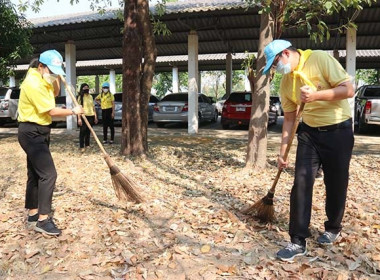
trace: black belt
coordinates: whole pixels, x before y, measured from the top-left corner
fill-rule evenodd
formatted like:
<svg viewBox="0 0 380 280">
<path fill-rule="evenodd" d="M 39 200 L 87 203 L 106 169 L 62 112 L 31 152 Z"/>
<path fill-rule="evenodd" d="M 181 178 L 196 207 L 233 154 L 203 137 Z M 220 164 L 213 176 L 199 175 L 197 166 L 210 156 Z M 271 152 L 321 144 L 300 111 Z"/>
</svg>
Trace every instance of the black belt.
<svg viewBox="0 0 380 280">
<path fill-rule="evenodd" d="M 301 123 L 309 129 L 321 131 L 330 131 L 338 129 L 351 127 L 352 129 L 352 120 L 351 118 L 347 120 L 340 123 L 335 124 L 331 125 L 324 126 L 318 127 L 311 127 L 306 124 L 305 122 Z"/>
</svg>

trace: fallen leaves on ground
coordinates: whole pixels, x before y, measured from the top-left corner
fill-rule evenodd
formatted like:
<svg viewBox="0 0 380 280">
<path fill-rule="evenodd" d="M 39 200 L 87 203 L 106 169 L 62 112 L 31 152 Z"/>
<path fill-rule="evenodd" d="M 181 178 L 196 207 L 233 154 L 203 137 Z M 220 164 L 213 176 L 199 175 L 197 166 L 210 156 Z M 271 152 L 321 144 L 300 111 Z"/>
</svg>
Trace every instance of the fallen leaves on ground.
<svg viewBox="0 0 380 280">
<path fill-rule="evenodd" d="M 275 254 L 288 241 L 289 196 L 294 173 L 291 168 L 282 174 L 275 196 L 276 221 L 272 224 L 264 224 L 238 211 L 247 203 L 253 203 L 265 195 L 276 173 L 274 165 L 278 142 L 270 139 L 279 135 L 269 135 L 268 169 L 257 171 L 244 168 L 246 148 L 246 132 L 242 131 L 243 137 L 189 136 L 185 133 L 149 135 L 150 154 L 143 159 L 126 159 L 119 155 L 119 145 L 105 146 L 120 169 L 138 183 L 146 202 L 138 205 L 128 202 L 118 201 L 113 190 L 108 169 L 97 147 L 93 146 L 81 155 L 78 150 L 76 133 L 53 133 L 51 147 L 58 174 L 58 178 L 53 198 L 54 216 L 56 223 L 64 231 L 61 237 L 48 237 L 25 228 L 24 194 L 26 179 L 26 158 L 17 141 L 17 135 L 2 135 L 0 139 L 2 154 L 0 182 L 0 196 L 2 203 L 0 211 L 0 279 L 7 279 L 197 279 L 380 279 L 380 150 L 365 151 L 365 142 L 356 147 L 352 160 L 350 182 L 342 238 L 335 246 L 323 248 L 318 246 L 315 240 L 322 230 L 325 219 L 323 181 L 317 179 L 314 189 L 314 203 L 310 228 L 313 236 L 309 239 L 307 255 L 290 264 L 275 260 Z M 380 142 L 378 137 L 368 138 L 369 143 Z M 294 162 L 294 150 L 291 158 Z"/>
</svg>

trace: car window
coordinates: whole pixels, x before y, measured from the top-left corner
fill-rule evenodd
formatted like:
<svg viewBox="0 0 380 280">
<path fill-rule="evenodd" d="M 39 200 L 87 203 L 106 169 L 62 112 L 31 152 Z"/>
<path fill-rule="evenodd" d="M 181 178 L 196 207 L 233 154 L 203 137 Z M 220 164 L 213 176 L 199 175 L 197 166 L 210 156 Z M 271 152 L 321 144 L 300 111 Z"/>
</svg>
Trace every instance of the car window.
<svg viewBox="0 0 380 280">
<path fill-rule="evenodd" d="M 182 93 L 180 94 L 170 94 L 165 96 L 161 101 L 188 101 L 188 94 Z"/>
<path fill-rule="evenodd" d="M 380 97 L 380 87 L 369 87 L 365 89 L 363 96 L 366 97 Z"/>
<path fill-rule="evenodd" d="M 114 96 L 115 100 L 113 101 L 118 102 L 122 102 L 122 98 L 123 94 L 121 93 L 115 93 Z"/>
<path fill-rule="evenodd" d="M 7 88 L 0 88 L 0 98 L 3 99 L 4 99 L 9 89 Z"/>
<path fill-rule="evenodd" d="M 55 100 L 56 104 L 66 104 L 66 96 L 57 96 L 59 97 L 55 97 Z"/>
<path fill-rule="evenodd" d="M 151 96 L 150 94 L 149 103 L 154 103 L 159 102 L 159 100 L 156 96 L 152 95 Z"/>
<path fill-rule="evenodd" d="M 20 94 L 20 90 L 18 89 L 13 89 L 10 97 L 12 99 L 19 99 Z"/>
<path fill-rule="evenodd" d="M 231 102 L 241 103 L 246 102 L 251 102 L 251 93 L 249 92 L 234 92 L 229 96 L 228 101 Z"/>
<path fill-rule="evenodd" d="M 202 97 L 204 101 L 205 102 L 211 104 L 212 102 L 210 98 L 208 96 L 202 95 Z"/>
</svg>

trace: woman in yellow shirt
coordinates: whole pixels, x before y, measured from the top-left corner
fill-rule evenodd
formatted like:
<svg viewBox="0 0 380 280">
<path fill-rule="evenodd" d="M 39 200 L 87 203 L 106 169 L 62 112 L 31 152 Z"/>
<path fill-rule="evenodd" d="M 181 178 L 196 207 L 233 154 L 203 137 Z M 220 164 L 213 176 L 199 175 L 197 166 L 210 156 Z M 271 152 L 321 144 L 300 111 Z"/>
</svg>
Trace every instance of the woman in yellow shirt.
<svg viewBox="0 0 380 280">
<path fill-rule="evenodd" d="M 55 50 L 49 50 L 40 54 L 39 58 L 32 60 L 30 67 L 22 84 L 18 107 L 19 117 L 18 140 L 27 157 L 27 174 L 28 178 L 26 187 L 25 208 L 28 209 L 28 217 L 27 222 L 29 227 L 33 227 L 35 231 L 51 235 L 59 235 L 62 231 L 57 228 L 53 221 L 49 216 L 51 212 L 53 190 L 54 190 L 57 174 L 49 148 L 50 138 L 50 126 L 52 116 L 62 116 L 77 115 L 83 113 L 82 107 L 78 106 L 72 109 L 67 109 L 55 107 L 55 97 L 60 93 L 60 80 L 59 75 L 65 75 L 62 68 L 63 60 L 61 55 Z"/>
<path fill-rule="evenodd" d="M 108 90 L 110 86 L 108 82 L 104 82 L 102 85 L 102 91 L 95 99 L 98 104 L 100 104 L 102 111 L 103 133 L 103 144 L 107 143 L 107 132 L 109 126 L 111 133 L 111 138 L 109 142 L 108 141 L 109 144 L 113 144 L 114 140 L 114 108 L 115 110 L 114 98 L 113 94 Z"/>
<path fill-rule="evenodd" d="M 97 116 L 95 112 L 95 108 L 93 98 L 89 93 L 89 85 L 86 83 L 81 83 L 78 99 L 78 103 L 82 106 L 84 110 L 84 114 L 91 125 L 98 122 Z M 82 119 L 82 117 L 78 115 L 78 125 L 80 128 L 79 140 L 80 148 L 81 152 L 84 152 L 86 147 L 90 146 L 90 130 L 87 126 Z"/>
</svg>

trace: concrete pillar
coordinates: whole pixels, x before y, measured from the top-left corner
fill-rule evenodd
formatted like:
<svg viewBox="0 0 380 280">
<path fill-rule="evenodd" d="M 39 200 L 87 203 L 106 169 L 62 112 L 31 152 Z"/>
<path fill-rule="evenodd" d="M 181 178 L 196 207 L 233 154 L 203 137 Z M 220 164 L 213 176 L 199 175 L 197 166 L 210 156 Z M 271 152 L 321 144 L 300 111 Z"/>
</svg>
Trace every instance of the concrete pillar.
<svg viewBox="0 0 380 280">
<path fill-rule="evenodd" d="M 116 74 L 114 69 L 111 69 L 109 75 L 110 91 L 113 94 L 117 93 L 116 92 Z"/>
<path fill-rule="evenodd" d="M 251 91 L 251 88 L 250 83 L 248 77 L 249 72 L 249 68 L 247 66 L 245 69 L 245 74 L 244 83 L 245 91 Z"/>
<path fill-rule="evenodd" d="M 97 74 L 95 77 L 95 93 L 98 94 L 100 93 L 100 90 L 99 77 Z"/>
<path fill-rule="evenodd" d="M 179 91 L 179 73 L 178 68 L 177 66 L 173 66 L 172 71 L 172 81 L 173 89 L 173 93 L 178 93 Z"/>
<path fill-rule="evenodd" d="M 75 94 L 76 92 L 76 65 L 75 67 L 76 61 L 76 47 L 73 41 L 68 41 L 65 45 L 65 63 L 66 67 L 65 71 L 66 75 L 66 80 L 68 84 L 72 86 L 73 93 Z M 77 125 L 76 124 L 77 120 L 77 116 L 71 116 L 71 115 L 66 117 L 66 122 L 67 130 L 72 130 L 76 129 Z M 71 98 L 68 93 L 64 92 L 64 95 L 66 95 L 66 108 L 70 108 L 74 107 L 74 104 Z M 63 84 L 61 87 L 64 88 Z"/>
<path fill-rule="evenodd" d="M 195 30 L 191 30 L 188 36 L 188 96 L 188 134 L 194 134 L 198 133 L 198 72 L 198 36 Z"/>
<path fill-rule="evenodd" d="M 14 76 L 10 76 L 9 79 L 9 87 L 15 87 L 16 85 L 16 80 Z"/>
<path fill-rule="evenodd" d="M 356 64 L 356 29 L 351 27 L 347 29 L 346 38 L 346 70 L 348 74 L 349 74 L 351 78 L 351 82 L 353 83 L 355 88 Z M 355 100 L 354 102 L 354 97 L 350 98 L 349 99 L 350 106 L 351 108 L 351 113 L 353 117 L 355 112 L 354 110 Z"/>
<path fill-rule="evenodd" d="M 232 89 L 232 57 L 231 53 L 227 53 L 226 58 L 226 93 L 228 97 L 231 93 Z"/>
</svg>

